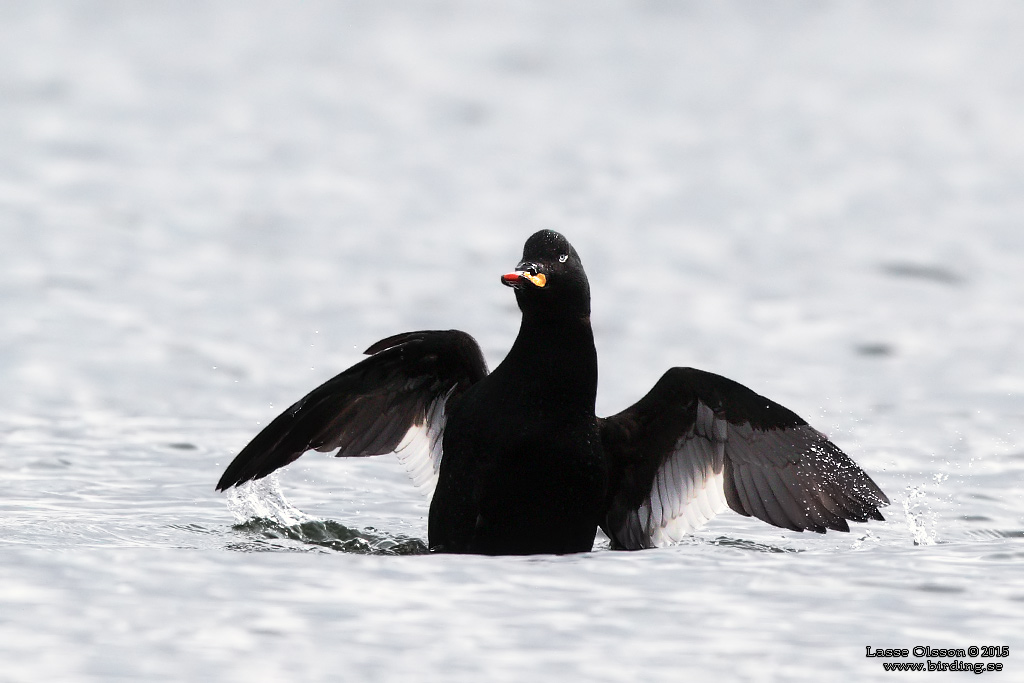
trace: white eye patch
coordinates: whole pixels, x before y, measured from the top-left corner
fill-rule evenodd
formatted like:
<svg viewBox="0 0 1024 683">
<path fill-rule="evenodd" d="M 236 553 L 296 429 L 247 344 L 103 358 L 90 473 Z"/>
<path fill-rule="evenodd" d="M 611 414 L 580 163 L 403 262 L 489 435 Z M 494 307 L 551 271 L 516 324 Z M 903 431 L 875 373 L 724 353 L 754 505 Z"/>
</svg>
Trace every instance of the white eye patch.
<svg viewBox="0 0 1024 683">
<path fill-rule="evenodd" d="M 568 255 L 560 255 L 559 258 L 559 263 L 563 263 L 567 261 L 569 257 Z"/>
</svg>

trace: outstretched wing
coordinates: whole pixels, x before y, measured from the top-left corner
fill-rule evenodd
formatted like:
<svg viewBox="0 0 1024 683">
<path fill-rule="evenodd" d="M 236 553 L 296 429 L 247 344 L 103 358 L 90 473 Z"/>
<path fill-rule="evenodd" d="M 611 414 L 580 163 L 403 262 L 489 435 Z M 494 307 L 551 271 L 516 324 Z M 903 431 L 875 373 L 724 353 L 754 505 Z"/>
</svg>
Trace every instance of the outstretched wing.
<svg viewBox="0 0 1024 683">
<path fill-rule="evenodd" d="M 627 410 L 601 421 L 602 441 L 611 461 L 610 502 L 602 527 L 616 548 L 635 549 L 664 545 L 678 540 L 728 507 L 745 516 L 753 516 L 780 527 L 801 531 L 850 530 L 847 521 L 884 520 L 877 508 L 890 503 L 884 493 L 846 454 L 792 411 L 727 378 L 690 368 L 671 368 L 645 397 Z"/>
<path fill-rule="evenodd" d="M 272 421 L 229 464 L 217 485 L 220 490 L 262 477 L 292 462 L 311 449 L 327 452 L 337 449 L 336 456 L 357 457 L 396 452 L 418 485 L 435 479 L 441 456 L 441 442 L 448 403 L 488 373 L 477 342 L 467 333 L 452 331 L 423 331 L 400 334 L 377 342 L 364 352 L 371 356 L 319 386 Z"/>
</svg>

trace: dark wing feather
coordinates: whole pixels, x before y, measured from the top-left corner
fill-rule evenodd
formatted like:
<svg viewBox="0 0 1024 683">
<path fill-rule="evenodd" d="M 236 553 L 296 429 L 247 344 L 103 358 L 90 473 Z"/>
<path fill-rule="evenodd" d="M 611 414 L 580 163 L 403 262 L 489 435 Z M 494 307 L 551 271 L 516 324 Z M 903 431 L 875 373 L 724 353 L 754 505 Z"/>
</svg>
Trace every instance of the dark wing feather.
<svg viewBox="0 0 1024 683">
<path fill-rule="evenodd" d="M 466 333 L 453 331 L 424 331 L 401 334 L 377 342 L 366 351 L 369 357 L 319 386 L 272 421 L 230 463 L 216 486 L 220 490 L 262 477 L 292 462 L 311 449 L 327 452 L 337 449 L 337 456 L 372 456 L 396 451 L 419 484 L 437 473 L 447 402 L 486 375 L 486 365 L 477 342 Z"/>
<path fill-rule="evenodd" d="M 602 527 L 615 547 L 633 549 L 656 546 L 679 540 L 683 534 L 703 524 L 726 507 L 783 528 L 803 531 L 850 530 L 847 521 L 883 520 L 878 508 L 890 502 L 876 484 L 834 444 L 791 411 L 722 376 L 689 368 L 674 368 L 668 371 L 644 398 L 625 411 L 601 421 L 602 440 L 612 466 L 608 510 Z"/>
</svg>

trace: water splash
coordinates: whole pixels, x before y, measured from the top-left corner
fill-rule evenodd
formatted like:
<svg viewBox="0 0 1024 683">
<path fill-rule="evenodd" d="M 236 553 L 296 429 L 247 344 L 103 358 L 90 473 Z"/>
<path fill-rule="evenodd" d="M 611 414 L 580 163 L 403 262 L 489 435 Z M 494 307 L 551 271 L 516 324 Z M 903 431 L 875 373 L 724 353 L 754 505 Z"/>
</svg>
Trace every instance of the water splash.
<svg viewBox="0 0 1024 683">
<path fill-rule="evenodd" d="M 938 542 L 934 528 L 934 515 L 924 502 L 925 491 L 919 486 L 910 486 L 907 490 L 907 494 L 902 503 L 908 526 L 912 534 L 914 545 L 934 545 Z M 929 524 L 933 527 L 930 532 L 928 528 Z"/>
<path fill-rule="evenodd" d="M 229 490 L 227 498 L 228 507 L 235 517 L 238 524 L 242 524 L 254 518 L 270 520 L 282 526 L 290 527 L 311 521 L 317 521 L 317 518 L 307 515 L 289 503 L 282 492 L 276 475 L 272 474 L 264 478 L 246 483 Z"/>
<path fill-rule="evenodd" d="M 862 534 L 851 544 L 851 550 L 855 551 L 877 546 L 882 542 L 882 539 L 871 530 L 866 528 Z"/>
<path fill-rule="evenodd" d="M 372 528 L 363 530 L 353 529 L 332 520 L 325 520 L 305 514 L 286 500 L 275 474 L 265 478 L 247 483 L 230 490 L 227 498 L 228 506 L 236 519 L 235 530 L 265 540 L 289 540 L 342 552 L 361 554 L 400 555 L 425 554 L 429 552 L 426 544 L 420 539 L 384 533 Z M 281 550 L 281 545 L 260 543 L 235 546 L 244 550 Z"/>
</svg>

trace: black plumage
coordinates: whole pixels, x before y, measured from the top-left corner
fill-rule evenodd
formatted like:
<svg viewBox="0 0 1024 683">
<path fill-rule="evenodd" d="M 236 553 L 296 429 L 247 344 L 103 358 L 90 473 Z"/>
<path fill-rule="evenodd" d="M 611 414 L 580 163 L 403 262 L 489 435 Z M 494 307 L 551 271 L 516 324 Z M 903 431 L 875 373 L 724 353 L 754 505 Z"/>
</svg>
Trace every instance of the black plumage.
<svg viewBox="0 0 1024 683">
<path fill-rule="evenodd" d="M 232 461 L 217 484 L 218 491 L 265 476 L 311 450 L 334 451 L 340 456 L 366 456 L 395 452 L 420 479 L 436 484 L 429 515 L 428 544 L 433 551 L 493 554 L 567 553 L 591 550 L 599 525 L 618 549 L 638 549 L 672 542 L 726 508 L 791 530 L 849 531 L 848 521 L 883 520 L 878 508 L 890 502 L 876 484 L 840 449 L 793 412 L 731 380 L 692 368 L 671 368 L 639 402 L 615 416 L 596 417 L 597 359 L 591 327 L 589 284 L 578 254 L 561 234 L 543 230 L 527 239 L 522 260 L 501 282 L 514 288 L 523 319 L 519 333 L 505 360 L 489 375 L 476 340 L 460 331 L 423 331 L 396 335 L 370 346 L 367 358 L 312 391 L 269 424 Z"/>
</svg>

